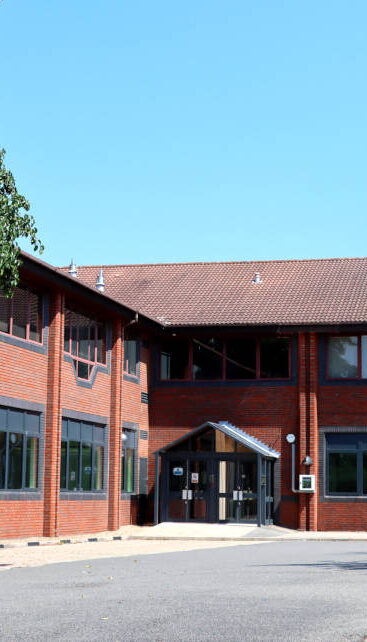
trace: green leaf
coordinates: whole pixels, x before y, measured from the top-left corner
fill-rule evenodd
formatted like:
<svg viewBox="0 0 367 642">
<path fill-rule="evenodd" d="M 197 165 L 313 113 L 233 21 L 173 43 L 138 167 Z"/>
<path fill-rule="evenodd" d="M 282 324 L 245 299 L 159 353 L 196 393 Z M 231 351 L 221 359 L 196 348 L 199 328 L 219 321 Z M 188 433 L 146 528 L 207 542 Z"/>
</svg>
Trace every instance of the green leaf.
<svg viewBox="0 0 367 642">
<path fill-rule="evenodd" d="M 11 297 L 19 281 L 19 269 L 21 265 L 20 249 L 16 241 L 20 238 L 28 239 L 34 251 L 41 254 L 44 249 L 42 242 L 37 237 L 38 231 L 33 216 L 25 213 L 29 211 L 30 205 L 26 198 L 18 193 L 13 175 L 4 165 L 5 150 L 0 148 L 0 288 L 6 297 Z"/>
</svg>

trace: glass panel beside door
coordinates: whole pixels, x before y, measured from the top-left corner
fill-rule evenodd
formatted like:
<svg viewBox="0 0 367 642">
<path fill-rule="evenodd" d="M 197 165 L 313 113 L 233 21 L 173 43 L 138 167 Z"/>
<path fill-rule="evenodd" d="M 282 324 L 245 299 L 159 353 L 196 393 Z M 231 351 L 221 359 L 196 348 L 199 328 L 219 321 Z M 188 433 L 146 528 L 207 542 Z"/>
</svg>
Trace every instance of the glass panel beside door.
<svg viewBox="0 0 367 642">
<path fill-rule="evenodd" d="M 198 459 L 179 458 L 168 461 L 168 494 L 167 519 L 171 521 L 208 521 L 208 511 L 210 487 L 209 486 L 210 480 L 208 472 L 209 464 L 208 460 Z"/>
<path fill-rule="evenodd" d="M 168 461 L 168 519 L 171 521 L 186 521 L 187 517 L 187 507 L 186 498 L 188 477 L 187 472 L 187 459 L 179 459 L 177 460 Z"/>
</svg>

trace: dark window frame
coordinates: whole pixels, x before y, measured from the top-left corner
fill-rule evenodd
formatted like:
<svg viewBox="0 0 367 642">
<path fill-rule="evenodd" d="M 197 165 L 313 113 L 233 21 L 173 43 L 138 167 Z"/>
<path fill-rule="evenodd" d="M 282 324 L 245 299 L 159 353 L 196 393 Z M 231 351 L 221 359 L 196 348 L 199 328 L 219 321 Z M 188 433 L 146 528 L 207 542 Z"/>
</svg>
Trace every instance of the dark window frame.
<svg viewBox="0 0 367 642">
<path fill-rule="evenodd" d="M 20 289 L 27 292 L 27 310 L 26 333 L 26 338 L 13 333 L 14 317 L 14 297 L 5 300 L 9 302 L 9 313 L 8 317 L 9 331 L 0 330 L 1 335 L 14 337 L 16 339 L 28 343 L 34 344 L 38 346 L 43 343 L 44 321 L 44 316 L 43 295 L 32 288 L 31 288 L 26 285 L 21 284 L 15 288 L 15 292 Z M 30 294 L 36 296 L 38 300 L 40 332 L 40 339 L 38 340 L 30 338 L 31 314 L 31 299 Z M 0 295 L 2 295 L 1 290 Z"/>
<path fill-rule="evenodd" d="M 80 424 L 80 435 L 79 439 L 74 436 L 71 436 L 62 434 L 60 448 L 62 448 L 62 444 L 66 442 L 66 471 L 65 473 L 66 487 L 61 486 L 62 479 L 61 476 L 61 453 L 60 456 L 60 470 L 59 489 L 61 493 L 88 493 L 86 494 L 94 493 L 103 494 L 106 492 L 105 483 L 106 478 L 105 471 L 106 460 L 105 456 L 106 444 L 106 425 L 81 420 L 75 420 L 68 417 L 63 417 L 61 421 L 69 423 L 71 421 Z M 91 486 L 90 490 L 81 488 L 82 478 L 82 470 L 83 444 L 87 445 L 91 445 L 92 455 Z M 78 483 L 76 489 L 69 489 L 70 451 L 70 442 L 76 442 L 79 444 L 78 463 Z M 102 489 L 94 489 L 94 479 L 95 473 L 93 464 L 96 447 L 103 447 L 102 467 Z M 82 436 L 82 427 L 97 428 L 102 429 L 104 434 L 103 440 L 95 439 L 93 436 L 92 439 L 84 439 Z M 66 430 L 69 431 L 69 425 Z"/>
<path fill-rule="evenodd" d="M 326 343 L 326 381 L 340 381 L 342 382 L 349 381 L 353 382 L 362 380 L 363 381 L 367 381 L 367 377 L 362 377 L 362 357 L 361 336 L 367 336 L 367 334 L 363 332 L 355 332 L 351 334 L 345 333 L 333 333 L 328 335 Z M 358 339 L 357 356 L 358 354 L 358 373 L 356 377 L 339 377 L 329 376 L 329 338 L 339 338 L 341 339 L 355 337 Z"/>
<path fill-rule="evenodd" d="M 121 484 L 120 482 L 121 490 L 121 495 L 124 497 L 129 497 L 137 495 L 137 474 L 138 452 L 138 430 L 135 428 L 130 428 L 123 426 L 122 430 L 121 449 Z M 133 470 L 133 489 L 130 491 L 126 490 L 126 482 L 127 476 L 126 474 L 127 458 L 125 453 L 127 449 L 133 450 L 133 462 L 132 466 Z M 123 438 L 124 433 L 129 433 L 133 441 L 132 448 Z M 124 481 L 125 488 L 123 488 L 123 483 Z"/>
<path fill-rule="evenodd" d="M 138 337 L 132 337 L 124 336 L 124 347 L 123 366 L 123 370 L 124 374 L 137 380 L 139 377 L 140 351 L 140 345 Z M 135 357 L 134 368 L 130 369 L 131 368 L 130 355 L 130 350 L 128 345 L 132 343 L 135 344 Z"/>
<path fill-rule="evenodd" d="M 16 408 L 3 406 L 1 410 L 6 411 L 9 418 L 8 411 L 15 411 L 22 414 L 22 426 L 15 427 L 17 428 L 0 426 L 0 432 L 6 433 L 5 458 L 5 481 L 4 488 L 0 488 L 0 493 L 37 493 L 41 490 L 40 467 L 41 461 L 40 457 L 41 449 L 41 432 L 40 428 L 41 414 L 38 412 L 23 410 Z M 9 440 L 12 433 L 22 435 L 22 480 L 21 487 L 17 488 L 8 487 L 9 479 Z M 38 440 L 36 469 L 37 473 L 37 487 L 28 487 L 25 485 L 27 469 L 27 438 L 31 439 L 35 438 Z M 25 419 L 28 414 L 38 417 L 38 430 L 31 430 L 25 426 Z"/>
<path fill-rule="evenodd" d="M 91 382 L 94 371 L 96 365 L 107 366 L 107 323 L 89 314 L 68 306 L 65 309 L 64 336 L 64 353 L 70 356 L 77 380 Z M 75 340 L 72 335 L 73 319 L 73 315 L 81 315 L 90 321 L 88 328 L 88 345 L 92 341 L 91 336 L 91 328 L 94 328 L 94 358 L 84 358 L 79 355 L 80 345 L 80 326 L 76 324 L 77 335 Z M 104 341 L 104 360 L 98 360 L 98 349 L 97 345 L 98 339 L 98 330 L 102 325 L 103 333 L 102 341 Z M 78 363 L 86 364 L 88 371 L 88 377 L 80 377 L 78 373 Z M 77 350 L 77 354 L 73 354 L 72 347 L 73 340 L 76 342 Z M 65 337 L 65 332 L 68 326 L 69 332 L 69 336 L 67 340 Z M 67 313 L 69 316 L 69 324 L 66 323 Z M 65 349 L 66 343 L 68 343 L 68 350 Z M 90 350 L 88 347 L 89 357 L 91 357 Z"/>
<path fill-rule="evenodd" d="M 220 378 L 206 379 L 195 379 L 193 375 L 193 346 L 194 342 L 200 342 L 195 338 L 187 338 L 189 352 L 188 367 L 189 376 L 179 379 L 175 378 L 163 379 L 161 375 L 161 362 L 162 355 L 161 344 L 159 348 L 158 376 L 160 382 L 181 382 L 186 381 L 198 383 L 217 382 L 224 382 L 239 383 L 244 382 L 249 383 L 278 381 L 283 382 L 292 380 L 292 336 L 288 334 L 273 336 L 275 335 L 260 335 L 242 337 L 256 340 L 256 376 L 252 378 L 235 379 L 226 377 L 226 360 L 227 342 L 233 338 L 231 337 L 222 338 L 223 343 L 222 360 L 222 375 Z M 261 377 L 260 346 L 262 339 L 273 339 L 275 338 L 288 340 L 288 377 Z"/>
<path fill-rule="evenodd" d="M 362 442 L 357 438 L 361 434 L 367 434 L 365 433 L 358 433 L 344 432 L 331 433 L 325 432 L 325 497 L 335 498 L 340 497 L 367 497 L 367 493 L 363 493 L 363 454 L 367 452 L 367 445 L 363 447 Z M 357 488 L 356 492 L 351 492 L 343 491 L 339 492 L 335 491 L 330 491 L 329 460 L 329 455 L 334 453 L 335 454 L 356 454 L 357 468 L 356 474 L 357 482 Z M 328 439 L 329 434 L 347 435 L 349 437 L 355 434 L 356 444 L 354 447 L 351 445 L 329 444 Z"/>
</svg>

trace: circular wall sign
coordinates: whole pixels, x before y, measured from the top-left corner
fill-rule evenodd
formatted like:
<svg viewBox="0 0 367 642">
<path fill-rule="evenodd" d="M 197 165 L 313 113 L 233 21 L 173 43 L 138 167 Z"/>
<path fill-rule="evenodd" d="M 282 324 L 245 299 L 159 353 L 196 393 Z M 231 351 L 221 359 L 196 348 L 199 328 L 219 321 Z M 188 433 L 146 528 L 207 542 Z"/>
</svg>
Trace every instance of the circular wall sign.
<svg viewBox="0 0 367 642">
<path fill-rule="evenodd" d="M 291 444 L 295 442 L 295 435 L 291 433 L 289 433 L 286 437 L 287 442 Z"/>
</svg>

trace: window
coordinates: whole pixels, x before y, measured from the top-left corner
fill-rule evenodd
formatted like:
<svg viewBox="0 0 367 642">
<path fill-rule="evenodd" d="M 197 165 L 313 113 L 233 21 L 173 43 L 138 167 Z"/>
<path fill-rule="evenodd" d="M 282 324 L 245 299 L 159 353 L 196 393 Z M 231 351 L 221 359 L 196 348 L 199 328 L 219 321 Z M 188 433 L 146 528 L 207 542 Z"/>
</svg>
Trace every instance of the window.
<svg viewBox="0 0 367 642">
<path fill-rule="evenodd" d="M 360 376 L 359 357 L 359 341 L 360 337 L 356 336 L 351 336 L 347 337 L 329 337 L 328 346 L 328 378 L 357 378 Z M 366 346 L 363 341 L 365 351 Z M 366 360 L 366 354 L 364 358 Z"/>
<path fill-rule="evenodd" d="M 230 381 L 243 380 L 290 379 L 290 339 L 286 337 L 253 337 L 220 339 L 212 337 L 189 340 L 177 340 L 164 342 L 161 347 L 160 364 L 160 372 L 161 380 L 226 380 Z"/>
<path fill-rule="evenodd" d="M 367 433 L 330 433 L 326 435 L 327 457 L 327 494 L 332 495 L 360 495 L 367 494 Z"/>
<path fill-rule="evenodd" d="M 64 351 L 72 356 L 74 366 L 77 377 L 84 379 L 89 379 L 96 363 L 106 364 L 106 333 L 105 324 L 101 322 L 66 308 L 65 315 L 64 342 Z"/>
<path fill-rule="evenodd" d="M 367 335 L 357 335 L 353 336 L 333 336 L 328 338 L 327 373 L 328 378 L 333 379 L 367 379 Z"/>
<path fill-rule="evenodd" d="M 222 379 L 223 357 L 223 341 L 219 339 L 211 338 L 209 339 L 193 340 L 193 380 Z"/>
<path fill-rule="evenodd" d="M 132 493 L 136 492 L 135 483 L 135 472 L 137 448 L 137 434 L 135 430 L 123 429 L 122 434 L 122 447 L 121 470 L 121 491 L 125 493 Z"/>
<path fill-rule="evenodd" d="M 0 490 L 34 490 L 38 488 L 39 441 L 40 435 L 40 414 L 24 411 L 20 411 L 12 408 L 0 407 Z"/>
<path fill-rule="evenodd" d="M 42 297 L 38 294 L 24 287 L 17 287 L 12 298 L 8 300 L 0 291 L 0 331 L 18 338 L 39 343 L 42 341 Z"/>
<path fill-rule="evenodd" d="M 62 433 L 60 479 L 60 486 L 61 490 L 70 491 L 103 491 L 104 454 L 104 445 L 105 429 L 103 426 L 90 423 L 63 418 L 62 423 Z"/>
<path fill-rule="evenodd" d="M 260 378 L 265 379 L 278 379 L 287 378 L 289 375 L 289 355 L 288 338 L 262 338 L 260 341 Z"/>
<path fill-rule="evenodd" d="M 250 339 L 231 339 L 226 341 L 226 378 L 230 380 L 251 379 L 256 379 L 256 358 L 257 350 L 256 339 L 248 338 Z"/>
<path fill-rule="evenodd" d="M 138 341 L 136 338 L 130 337 L 127 334 L 124 341 L 124 371 L 128 374 L 134 376 L 138 376 Z"/>
<path fill-rule="evenodd" d="M 165 380 L 174 379 L 179 379 L 177 380 L 188 378 L 189 366 L 189 343 L 185 340 L 176 340 L 178 341 L 166 342 L 161 345 L 161 379 Z"/>
</svg>

